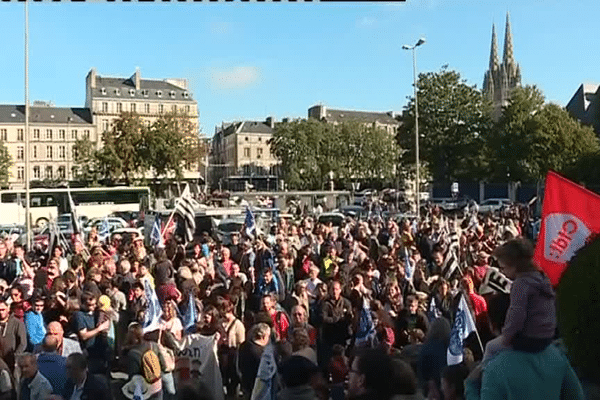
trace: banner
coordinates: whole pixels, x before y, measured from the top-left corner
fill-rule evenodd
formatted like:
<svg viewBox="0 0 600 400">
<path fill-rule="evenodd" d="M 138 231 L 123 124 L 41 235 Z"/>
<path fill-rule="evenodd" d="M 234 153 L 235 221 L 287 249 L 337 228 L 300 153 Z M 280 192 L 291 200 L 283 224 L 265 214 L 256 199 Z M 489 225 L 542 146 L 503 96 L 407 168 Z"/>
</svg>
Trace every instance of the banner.
<svg viewBox="0 0 600 400">
<path fill-rule="evenodd" d="M 545 271 L 554 286 L 558 285 L 561 277 L 567 266 L 568 261 L 574 256 L 575 252 L 584 246 L 592 234 L 600 232 L 600 196 L 550 170 L 547 176 L 543 204 L 541 226 L 534 255 L 534 260 L 539 267 Z"/>
<path fill-rule="evenodd" d="M 450 336 L 449 346 L 447 352 L 447 365 L 453 365 L 461 363 L 463 360 L 463 355 L 464 341 L 472 332 L 476 332 L 476 328 L 475 323 L 465 299 L 465 293 L 460 294 L 460 299 Z"/>
<path fill-rule="evenodd" d="M 512 281 L 505 276 L 500 270 L 494 267 L 489 267 L 484 279 L 479 289 L 479 294 L 483 295 L 495 293 L 502 293 L 509 294 L 511 289 Z"/>
</svg>

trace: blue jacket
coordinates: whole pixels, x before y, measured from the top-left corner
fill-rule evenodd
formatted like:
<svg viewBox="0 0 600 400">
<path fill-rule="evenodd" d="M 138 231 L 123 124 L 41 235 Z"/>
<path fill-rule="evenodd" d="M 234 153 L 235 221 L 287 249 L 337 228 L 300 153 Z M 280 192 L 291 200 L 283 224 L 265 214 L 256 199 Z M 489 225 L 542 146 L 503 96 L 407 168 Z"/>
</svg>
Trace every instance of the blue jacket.
<svg viewBox="0 0 600 400">
<path fill-rule="evenodd" d="M 29 343 L 35 346 L 43 341 L 46 333 L 46 329 L 43 318 L 42 314 L 35 313 L 34 311 L 30 311 L 25 314 L 24 320 L 26 328 Z"/>
<path fill-rule="evenodd" d="M 62 394 L 67 380 L 66 371 L 66 358 L 55 353 L 45 353 L 45 352 L 38 355 L 37 362 L 39 370 L 42 374 L 50 383 L 55 394 Z"/>
<path fill-rule="evenodd" d="M 467 379 L 465 383 L 465 394 L 467 400 L 517 400 L 521 399 L 536 400 L 584 400 L 585 398 L 581 385 L 566 357 L 555 345 L 550 345 L 544 351 L 537 353 L 528 353 L 511 350 L 507 350 L 500 353 L 485 366 L 482 375 L 481 388 L 479 389 L 477 382 Z"/>
</svg>

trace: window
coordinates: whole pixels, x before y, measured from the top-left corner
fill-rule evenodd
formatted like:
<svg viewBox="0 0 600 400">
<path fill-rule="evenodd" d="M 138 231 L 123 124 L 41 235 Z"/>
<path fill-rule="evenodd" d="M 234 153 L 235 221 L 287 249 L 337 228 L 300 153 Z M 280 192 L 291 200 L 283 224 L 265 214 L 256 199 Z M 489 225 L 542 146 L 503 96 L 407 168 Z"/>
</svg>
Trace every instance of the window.
<svg viewBox="0 0 600 400">
<path fill-rule="evenodd" d="M 117 103 L 117 109 L 116 107 L 117 113 L 122 113 L 123 109 L 122 105 L 123 107 L 123 104 L 121 103 Z"/>
<path fill-rule="evenodd" d="M 49 166 L 46 166 L 45 171 L 45 175 L 46 179 L 53 179 L 53 168 L 50 164 Z"/>
<path fill-rule="evenodd" d="M 34 139 L 38 139 L 39 141 L 40 137 L 40 130 L 38 129 L 34 129 L 33 132 L 33 137 Z"/>
<path fill-rule="evenodd" d="M 115 94 L 118 96 L 120 96 L 121 92 L 122 91 L 118 88 L 116 89 L 115 90 Z"/>
<path fill-rule="evenodd" d="M 190 112 L 190 107 L 191 106 L 187 105 L 185 107 L 185 111 L 188 115 Z"/>
<path fill-rule="evenodd" d="M 24 130 L 22 129 L 17 129 L 17 140 L 19 141 L 23 141 L 24 139 Z"/>
<path fill-rule="evenodd" d="M 164 105 L 160 104 L 159 105 L 159 114 L 162 114 L 164 111 Z"/>
<path fill-rule="evenodd" d="M 1 140 L 6 141 L 7 141 L 7 129 L 0 129 L 0 136 Z"/>
<path fill-rule="evenodd" d="M 17 160 L 23 160 L 24 158 L 24 147 L 22 146 L 18 146 L 17 151 Z"/>
<path fill-rule="evenodd" d="M 59 166 L 57 172 L 58 178 L 63 179 L 67 178 L 66 177 L 66 171 L 64 166 Z"/>
<path fill-rule="evenodd" d="M 90 137 L 90 130 L 84 130 L 84 137 L 87 139 L 91 138 Z"/>
<path fill-rule="evenodd" d="M 150 104 L 146 103 L 145 106 L 145 113 L 148 114 L 150 113 Z"/>
<path fill-rule="evenodd" d="M 133 96 L 131 97 L 135 96 L 135 89 L 130 89 L 129 94 L 130 92 L 130 96 Z"/>
<path fill-rule="evenodd" d="M 71 176 L 74 177 L 78 176 L 78 168 L 76 166 L 72 166 L 71 169 Z"/>
<path fill-rule="evenodd" d="M 76 147 L 72 147 L 71 150 L 72 155 L 72 159 L 76 159 L 77 157 L 77 149 Z"/>
<path fill-rule="evenodd" d="M 189 97 L 189 93 L 187 91 L 183 93 L 183 97 L 187 99 Z"/>
<path fill-rule="evenodd" d="M 249 141 L 249 138 L 247 137 L 245 137 L 245 141 Z"/>
<path fill-rule="evenodd" d="M 249 147 L 245 147 L 244 150 L 244 157 L 246 158 L 250 158 L 250 149 Z"/>
<path fill-rule="evenodd" d="M 18 168 L 17 166 L 17 180 L 22 181 L 24 181 L 24 168 L 23 166 L 19 166 Z"/>
<path fill-rule="evenodd" d="M 260 142 L 262 142 L 262 137 L 259 137 L 258 140 Z"/>
<path fill-rule="evenodd" d="M 33 169 L 33 178 L 36 179 L 40 180 L 40 166 L 34 166 Z"/>
<path fill-rule="evenodd" d="M 37 159 L 38 155 L 38 150 L 37 146 L 34 145 L 33 148 L 33 158 L 36 159 Z"/>
<path fill-rule="evenodd" d="M 109 121 L 105 119 L 106 120 L 102 120 L 102 129 L 105 133 L 106 132 L 109 130 Z"/>
<path fill-rule="evenodd" d="M 52 140 L 53 134 L 52 129 L 47 129 L 46 132 L 46 139 L 48 140 Z"/>
<path fill-rule="evenodd" d="M 130 111 L 133 113 L 137 112 L 136 111 L 136 103 L 131 103 L 130 107 Z"/>
<path fill-rule="evenodd" d="M 64 140 L 66 136 L 65 134 L 65 130 L 64 129 L 60 129 L 62 130 L 59 130 L 59 139 Z"/>
<path fill-rule="evenodd" d="M 52 146 L 47 146 L 46 149 L 46 158 L 51 160 L 53 157 L 53 150 Z"/>
<path fill-rule="evenodd" d="M 142 93 L 144 97 L 148 97 L 149 93 L 150 92 L 146 89 L 142 91 Z"/>
<path fill-rule="evenodd" d="M 176 95 L 175 91 L 170 91 L 170 94 L 171 98 L 175 98 L 175 93 Z"/>
<path fill-rule="evenodd" d="M 172 112 L 175 113 L 177 112 L 177 105 L 172 105 Z"/>
<path fill-rule="evenodd" d="M 66 157 L 66 147 L 64 146 L 60 146 L 59 149 L 59 158 L 61 159 L 65 159 Z"/>
<path fill-rule="evenodd" d="M 102 87 L 104 88 L 101 88 L 101 91 L 102 95 L 106 95 L 107 93 L 106 88 Z"/>
<path fill-rule="evenodd" d="M 102 105 L 102 112 L 107 113 L 108 111 L 108 104 L 107 102 L 103 102 Z"/>
<path fill-rule="evenodd" d="M 162 91 L 160 90 L 159 89 L 156 93 L 158 98 L 162 97 Z"/>
<path fill-rule="evenodd" d="M 72 130 L 71 135 L 72 139 L 75 140 L 76 140 L 78 135 L 77 134 L 77 130 Z"/>
<path fill-rule="evenodd" d="M 261 148 L 257 148 L 257 158 L 259 159 L 261 158 L 263 153 L 263 149 Z"/>
</svg>

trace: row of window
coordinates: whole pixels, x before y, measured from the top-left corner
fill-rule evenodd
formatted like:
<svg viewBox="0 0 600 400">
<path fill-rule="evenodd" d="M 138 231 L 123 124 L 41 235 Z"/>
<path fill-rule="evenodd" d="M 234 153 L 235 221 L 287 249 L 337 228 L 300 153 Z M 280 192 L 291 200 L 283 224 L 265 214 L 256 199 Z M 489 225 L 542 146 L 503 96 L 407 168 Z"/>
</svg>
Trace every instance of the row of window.
<svg viewBox="0 0 600 400">
<path fill-rule="evenodd" d="M 57 140 L 66 140 L 67 133 L 65 129 L 57 129 Z M 54 135 L 55 133 L 53 129 L 46 129 L 44 137 L 47 140 L 53 140 L 55 136 Z M 32 130 L 32 136 L 34 140 L 40 140 L 42 137 L 41 130 L 36 128 Z M 0 128 L 0 139 L 3 141 L 8 141 L 8 130 L 5 128 Z M 19 128 L 17 131 L 17 141 L 24 141 L 24 129 Z M 75 141 L 78 137 L 78 130 L 74 128 L 71 132 L 71 139 Z M 83 137 L 90 139 L 90 130 L 87 129 L 83 131 Z"/>
<path fill-rule="evenodd" d="M 66 179 L 66 166 L 58 166 L 55 173 L 54 167 L 50 165 L 46 166 L 43 168 L 38 165 L 32 167 L 33 174 L 32 179 L 38 180 L 45 179 Z M 17 181 L 24 181 L 25 177 L 23 176 L 25 171 L 23 166 L 19 166 L 17 169 Z M 75 176 L 77 172 L 77 167 L 73 166 L 72 169 L 72 175 Z"/>
<path fill-rule="evenodd" d="M 145 97 L 149 96 L 150 92 L 147 88 L 143 90 L 141 90 L 141 94 Z M 136 89 L 129 89 L 129 95 L 133 98 L 136 94 Z M 120 96 L 121 94 L 121 88 L 115 88 L 114 91 L 115 95 Z M 108 90 L 104 86 L 101 90 L 102 95 L 108 95 Z M 170 98 L 176 98 L 176 93 L 173 89 L 169 93 Z M 156 90 L 156 96 L 161 98 L 163 94 L 162 90 Z M 185 99 L 189 98 L 189 93 L 185 90 L 182 95 Z"/>
<path fill-rule="evenodd" d="M 250 147 L 244 147 L 243 150 L 243 157 L 246 158 L 251 158 L 252 156 Z M 256 157 L 257 159 L 261 159 L 263 155 L 263 148 L 260 147 L 256 149 Z"/>
<path fill-rule="evenodd" d="M 58 152 L 56 153 L 59 159 L 66 159 L 67 150 L 66 146 L 58 146 Z M 52 160 L 54 156 L 54 150 L 53 146 L 46 146 L 45 151 L 45 159 Z M 41 149 L 34 145 L 32 148 L 32 159 L 44 158 L 41 155 Z M 17 160 L 24 160 L 24 146 L 17 146 Z M 74 158 L 75 156 L 75 148 L 72 148 L 72 153 L 71 157 Z"/>
<path fill-rule="evenodd" d="M 127 111 L 134 113 L 138 112 L 136 103 L 116 103 L 115 112 L 119 114 L 125 111 Z M 191 110 L 190 104 L 183 106 L 179 107 L 175 104 L 171 106 L 171 112 L 175 112 L 180 111 L 189 114 Z M 109 102 L 102 102 L 101 109 L 101 113 L 109 113 Z M 143 111 L 146 115 L 151 113 L 151 105 L 145 102 Z M 163 104 L 158 104 L 158 113 L 161 114 L 165 112 L 165 108 Z M 127 110 L 127 104 L 129 104 L 129 109 Z"/>
</svg>

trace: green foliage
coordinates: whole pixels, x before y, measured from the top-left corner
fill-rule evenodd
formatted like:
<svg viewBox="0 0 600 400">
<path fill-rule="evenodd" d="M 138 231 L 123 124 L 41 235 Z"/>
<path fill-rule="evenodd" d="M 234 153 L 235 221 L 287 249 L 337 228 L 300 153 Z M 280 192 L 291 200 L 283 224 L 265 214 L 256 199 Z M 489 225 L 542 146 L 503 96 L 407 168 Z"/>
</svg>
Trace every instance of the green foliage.
<svg viewBox="0 0 600 400">
<path fill-rule="evenodd" d="M 470 86 L 463 80 L 458 72 L 443 67 L 440 72 L 420 73 L 417 83 L 418 93 L 419 135 L 420 157 L 423 163 L 428 166 L 435 180 L 444 181 L 451 181 L 462 178 L 480 178 L 487 166 L 484 137 L 491 128 L 490 105 L 475 86 Z M 415 98 L 410 98 L 406 108 L 404 123 L 398 134 L 398 140 L 402 148 L 406 150 L 402 158 L 402 164 L 409 169 L 415 162 Z"/>
<path fill-rule="evenodd" d="M 569 263 L 569 267 L 562 276 L 557 292 L 557 309 L 559 328 L 568 350 L 568 354 L 581 376 L 591 381 L 600 382 L 600 348 L 597 344 L 597 336 L 600 331 L 600 287 L 598 283 L 600 279 L 600 236 L 579 251 Z"/>
<path fill-rule="evenodd" d="M 329 178 L 329 173 L 333 172 L 335 181 L 344 186 L 354 180 L 368 179 L 391 180 L 395 174 L 395 168 L 399 153 L 399 148 L 394 139 L 384 130 L 369 125 L 351 121 L 340 125 L 334 125 L 312 119 L 278 123 L 270 143 L 273 153 L 281 160 L 284 179 L 290 188 L 305 190 L 311 189 L 316 190 L 325 188 Z"/>
<path fill-rule="evenodd" d="M 7 185 L 10 173 L 10 169 L 13 165 L 12 158 L 4 142 L 0 142 L 0 185 L 4 186 Z"/>
<path fill-rule="evenodd" d="M 96 143 L 89 140 L 86 136 L 85 138 L 77 140 L 74 145 L 74 162 L 77 166 L 77 170 L 76 174 L 73 178 L 76 180 L 91 182 L 97 182 L 99 178 L 98 152 L 96 148 Z"/>
</svg>

